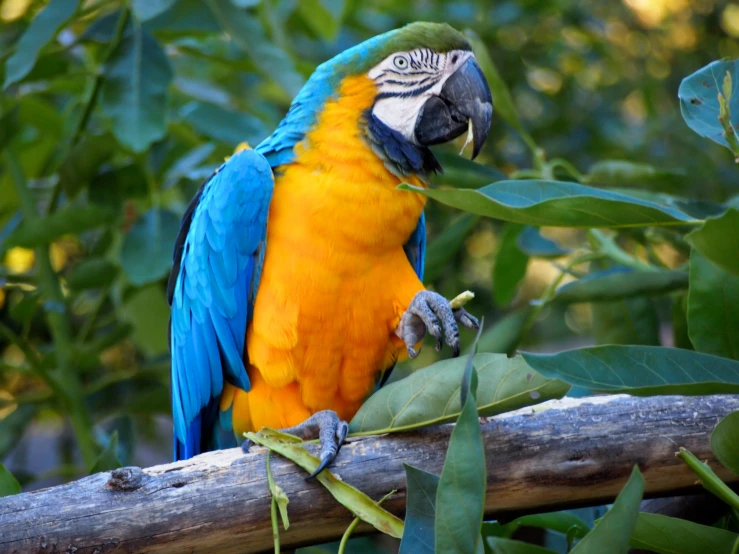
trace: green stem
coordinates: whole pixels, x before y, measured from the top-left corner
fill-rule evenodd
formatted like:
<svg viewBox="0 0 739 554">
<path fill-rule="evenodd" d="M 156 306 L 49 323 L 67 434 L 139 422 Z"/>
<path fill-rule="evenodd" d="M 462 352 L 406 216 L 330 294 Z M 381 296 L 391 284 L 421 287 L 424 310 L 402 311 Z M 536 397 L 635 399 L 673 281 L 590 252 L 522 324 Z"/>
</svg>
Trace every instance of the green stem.
<svg viewBox="0 0 739 554">
<path fill-rule="evenodd" d="M 351 535 L 361 520 L 359 517 L 356 517 L 350 524 L 347 528 L 340 542 L 337 554 L 345 554 L 346 547 Z M 385 500 L 397 492 L 395 489 L 387 494 L 376 503 L 379 507 Z"/>
<path fill-rule="evenodd" d="M 579 182 L 583 181 L 584 175 L 570 162 L 562 158 L 556 158 L 551 160 L 549 164 L 552 170 L 558 167 L 564 170 L 568 173 Z"/>
<path fill-rule="evenodd" d="M 347 544 L 351 535 L 360 522 L 362 520 L 357 516 L 350 524 L 347 528 L 341 540 L 338 550 L 338 554 L 344 554 L 346 549 Z"/>
<path fill-rule="evenodd" d="M 532 179 L 541 178 L 542 174 L 540 170 L 530 169 L 526 169 L 522 170 L 518 170 L 511 173 L 510 178 L 513 179 Z"/>
<path fill-rule="evenodd" d="M 554 298 L 557 288 L 565 276 L 570 273 L 575 266 L 602 258 L 603 254 L 597 252 L 593 253 L 587 253 L 572 259 L 566 266 L 561 269 L 559 274 L 548 286 L 542 295 L 536 300 L 533 308 L 529 314 L 516 340 L 512 345 L 508 353 L 512 354 L 521 342 L 525 339 L 542 311 L 550 301 Z"/>
<path fill-rule="evenodd" d="M 618 246 L 613 239 L 596 229 L 588 229 L 588 238 L 593 246 L 593 250 L 596 250 L 618 264 L 624 265 L 640 271 L 660 271 L 658 268 L 635 257 L 627 253 Z"/>
<path fill-rule="evenodd" d="M 277 508 L 277 499 L 275 493 L 276 484 L 273 477 L 271 469 L 270 456 L 271 451 L 268 449 L 266 457 L 266 470 L 268 482 L 268 486 L 271 494 L 271 502 L 270 511 L 275 554 L 280 554 L 280 543 Z"/>
<path fill-rule="evenodd" d="M 101 292 L 100 296 L 94 306 L 88 318 L 80 329 L 76 337 L 77 344 L 83 344 L 88 337 L 98 316 L 108 297 L 109 289 L 105 288 Z"/>
<path fill-rule="evenodd" d="M 98 448 L 92 433 L 92 422 L 84 404 L 78 381 L 71 365 L 73 348 L 71 327 L 66 316 L 66 304 L 57 275 L 51 264 L 48 245 L 42 245 L 35 248 L 35 255 L 39 286 L 44 298 L 44 307 L 47 321 L 53 340 L 59 371 L 58 376 L 47 372 L 47 382 L 61 393 L 61 399 L 69 415 L 85 463 L 90 468 L 96 459 Z M 5 154 L 5 159 L 12 179 L 15 185 L 24 218 L 29 225 L 42 225 L 36 206 L 21 167 L 11 149 L 7 148 Z"/>
<path fill-rule="evenodd" d="M 707 464 L 703 463 L 694 455 L 686 449 L 681 447 L 675 455 L 685 462 L 698 476 L 704 488 L 726 503 L 734 510 L 739 510 L 739 496 L 715 474 Z"/>
<path fill-rule="evenodd" d="M 273 536 L 274 544 L 274 554 L 280 554 L 280 541 L 278 524 L 277 515 L 277 502 L 276 498 L 272 495 L 270 511 L 271 515 L 271 520 Z"/>
<path fill-rule="evenodd" d="M 96 103 L 104 79 L 103 73 L 100 69 L 96 74 L 91 85 L 88 88 L 83 107 L 82 115 L 80 117 L 69 141 L 67 141 L 62 154 L 59 159 L 62 160 L 66 159 L 74 147 L 80 140 L 88 124 Z M 121 42 L 129 15 L 130 11 L 125 2 L 118 18 L 113 38 L 108 47 L 102 59 L 101 66 L 105 64 L 111 55 Z M 61 181 L 57 181 L 54 187 L 49 205 L 48 213 L 51 214 L 56 210 L 61 192 Z"/>
</svg>

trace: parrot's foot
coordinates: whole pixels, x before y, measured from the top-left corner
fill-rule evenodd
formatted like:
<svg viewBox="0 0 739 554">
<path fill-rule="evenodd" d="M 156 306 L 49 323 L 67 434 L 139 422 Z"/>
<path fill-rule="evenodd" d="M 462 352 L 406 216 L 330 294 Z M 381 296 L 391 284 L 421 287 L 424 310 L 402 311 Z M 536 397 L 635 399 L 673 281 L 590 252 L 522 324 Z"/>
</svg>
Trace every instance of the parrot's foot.
<svg viewBox="0 0 739 554">
<path fill-rule="evenodd" d="M 477 319 L 462 308 L 453 309 L 445 298 L 435 292 L 423 290 L 416 294 L 408 308 L 402 317 L 396 333 L 405 343 L 409 356 L 414 359 L 417 355 L 415 345 L 424 338 L 427 332 L 436 338 L 436 350 L 440 351 L 442 347 L 442 331 L 447 344 L 452 348 L 454 357 L 458 357 L 460 352 L 458 323 L 469 329 L 479 329 L 479 323 Z"/>
<path fill-rule="evenodd" d="M 284 433 L 296 436 L 304 440 L 320 439 L 319 465 L 316 469 L 307 479 L 312 479 L 330 464 L 336 457 L 347 435 L 349 426 L 347 422 L 340 419 L 335 411 L 329 410 L 323 410 L 316 413 L 300 424 L 280 431 Z M 252 440 L 246 439 L 241 446 L 244 453 L 248 453 L 252 444 Z"/>
</svg>

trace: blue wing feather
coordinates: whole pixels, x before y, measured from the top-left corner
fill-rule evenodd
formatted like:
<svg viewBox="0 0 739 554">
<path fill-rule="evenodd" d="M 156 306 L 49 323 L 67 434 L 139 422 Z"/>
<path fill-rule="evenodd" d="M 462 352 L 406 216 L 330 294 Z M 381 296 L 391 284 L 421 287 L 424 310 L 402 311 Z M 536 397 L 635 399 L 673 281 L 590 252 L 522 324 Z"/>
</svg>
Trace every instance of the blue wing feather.
<svg viewBox="0 0 739 554">
<path fill-rule="evenodd" d="M 245 390 L 249 390 L 250 385 L 244 362 L 245 334 L 247 325 L 253 314 L 254 297 L 258 286 L 265 249 L 267 218 L 274 185 L 272 169 L 266 159 L 256 151 L 248 150 L 236 154 L 223 164 L 201 189 L 185 215 L 175 251 L 175 264 L 169 286 L 169 299 L 172 307 L 170 336 L 175 454 L 176 459 L 189 458 L 222 442 L 219 417 L 218 402 L 225 380 Z"/>
<path fill-rule="evenodd" d="M 404 246 L 405 253 L 420 280 L 423 281 L 424 275 L 425 258 L 426 252 L 426 229 L 425 214 L 422 212 L 417 225 L 411 236 Z"/>
</svg>

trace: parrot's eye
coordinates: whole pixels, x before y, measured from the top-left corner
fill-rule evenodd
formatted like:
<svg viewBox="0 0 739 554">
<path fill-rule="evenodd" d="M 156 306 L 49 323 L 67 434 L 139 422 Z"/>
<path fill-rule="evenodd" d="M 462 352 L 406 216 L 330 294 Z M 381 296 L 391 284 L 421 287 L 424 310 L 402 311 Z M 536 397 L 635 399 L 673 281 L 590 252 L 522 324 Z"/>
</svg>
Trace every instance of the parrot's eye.
<svg viewBox="0 0 739 554">
<path fill-rule="evenodd" d="M 396 68 L 401 69 L 406 69 L 408 66 L 408 62 L 406 58 L 402 56 L 396 56 L 393 61 L 394 64 Z"/>
</svg>

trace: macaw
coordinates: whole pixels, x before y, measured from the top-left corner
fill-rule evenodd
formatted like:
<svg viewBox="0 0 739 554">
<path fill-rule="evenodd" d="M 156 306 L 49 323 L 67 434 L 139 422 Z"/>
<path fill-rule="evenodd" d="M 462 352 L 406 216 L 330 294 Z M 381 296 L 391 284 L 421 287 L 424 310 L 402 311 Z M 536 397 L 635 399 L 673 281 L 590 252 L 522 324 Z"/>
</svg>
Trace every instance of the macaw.
<svg viewBox="0 0 739 554">
<path fill-rule="evenodd" d="M 443 297 L 422 285 L 426 240 L 423 195 L 396 189 L 403 181 L 424 188 L 431 173 L 443 171 L 428 146 L 450 141 L 469 131 L 475 158 L 489 133 L 492 114 L 491 92 L 466 38 L 447 24 L 417 22 L 370 39 L 320 65 L 302 88 L 278 128 L 256 148 L 239 151 L 220 166 L 195 195 L 184 216 L 174 252 L 174 266 L 169 279 L 171 374 L 175 459 L 186 459 L 205 451 L 238 445 L 246 432 L 268 426 L 321 441 L 319 472 L 333 460 L 347 433 L 348 421 L 376 386 L 379 377 L 405 356 L 413 357 L 426 332 L 435 337 L 437 350 L 444 340 L 459 355 L 459 325 L 476 329 L 479 322 L 462 308 L 453 310 Z"/>
</svg>

